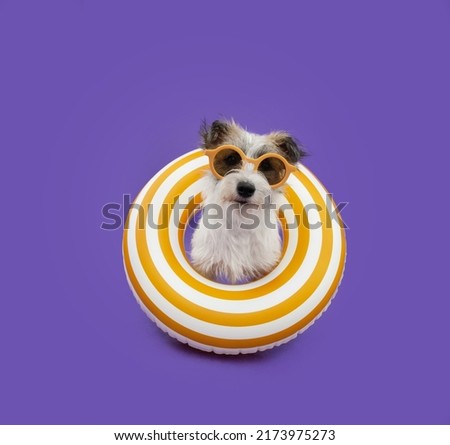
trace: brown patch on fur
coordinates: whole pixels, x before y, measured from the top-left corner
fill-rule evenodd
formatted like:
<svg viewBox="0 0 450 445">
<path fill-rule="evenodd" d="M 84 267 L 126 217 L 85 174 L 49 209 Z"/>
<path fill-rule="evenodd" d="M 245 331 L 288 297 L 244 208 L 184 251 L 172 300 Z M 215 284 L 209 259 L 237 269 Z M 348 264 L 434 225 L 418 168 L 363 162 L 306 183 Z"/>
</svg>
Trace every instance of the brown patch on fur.
<svg viewBox="0 0 450 445">
<path fill-rule="evenodd" d="M 242 138 L 246 131 L 232 120 L 215 120 L 209 126 L 204 120 L 200 129 L 201 141 L 201 147 L 207 149 L 213 149 L 219 146 L 228 144 L 237 146 L 244 150 L 245 149 Z"/>
<path fill-rule="evenodd" d="M 268 136 L 273 142 L 282 156 L 284 156 L 292 165 L 300 161 L 307 154 L 300 143 L 288 133 L 283 131 L 278 131 L 276 132 L 271 132 Z"/>
<path fill-rule="evenodd" d="M 216 120 L 209 125 L 204 121 L 201 126 L 200 133 L 202 140 L 202 147 L 208 149 L 212 149 L 217 147 L 223 144 L 227 137 L 230 131 L 230 124 L 225 121 Z"/>
</svg>

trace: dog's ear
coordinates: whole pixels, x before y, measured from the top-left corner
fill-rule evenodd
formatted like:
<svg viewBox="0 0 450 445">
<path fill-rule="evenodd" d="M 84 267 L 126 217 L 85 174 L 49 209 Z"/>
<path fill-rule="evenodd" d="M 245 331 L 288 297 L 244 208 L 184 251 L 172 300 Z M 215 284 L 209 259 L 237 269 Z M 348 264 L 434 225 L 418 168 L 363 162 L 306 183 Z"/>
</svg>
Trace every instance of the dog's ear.
<svg viewBox="0 0 450 445">
<path fill-rule="evenodd" d="M 230 125 L 227 121 L 214 120 L 210 126 L 204 120 L 200 129 L 201 141 L 202 147 L 206 149 L 212 149 L 217 147 L 223 144 L 230 130 Z"/>
<path fill-rule="evenodd" d="M 307 154 L 300 142 L 293 137 L 289 134 L 285 132 L 275 132 L 271 134 L 275 144 L 280 152 L 290 163 L 294 164 L 302 160 Z"/>
</svg>

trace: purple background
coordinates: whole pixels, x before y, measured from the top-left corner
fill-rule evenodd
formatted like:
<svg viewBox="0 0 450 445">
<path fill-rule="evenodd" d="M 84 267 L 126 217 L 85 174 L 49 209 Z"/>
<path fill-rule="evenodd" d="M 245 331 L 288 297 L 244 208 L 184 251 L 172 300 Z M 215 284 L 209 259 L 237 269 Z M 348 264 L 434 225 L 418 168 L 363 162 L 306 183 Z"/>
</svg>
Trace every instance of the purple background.
<svg viewBox="0 0 450 445">
<path fill-rule="evenodd" d="M 442 0 L 361 2 L 357 0 L 262 2 L 139 1 L 125 2 L 16 2 L 0 0 L 0 130 L 2 206 L 0 341 L 0 423 L 293 423 L 450 423 L 450 327 L 448 206 L 447 202 L 450 105 L 450 3 Z M 230 115 L 256 133 L 285 128 L 300 138 L 311 154 L 306 162 L 339 201 L 351 202 L 342 215 L 349 226 L 347 270 L 337 298 L 320 321 L 297 340 L 270 352 L 244 357 L 221 357 L 194 351 L 162 334 L 137 306 L 126 283 L 121 260 L 121 230 L 101 231 L 101 205 L 113 201 L 120 202 L 125 192 L 134 196 L 152 175 L 173 158 L 197 146 L 200 119 Z"/>
</svg>

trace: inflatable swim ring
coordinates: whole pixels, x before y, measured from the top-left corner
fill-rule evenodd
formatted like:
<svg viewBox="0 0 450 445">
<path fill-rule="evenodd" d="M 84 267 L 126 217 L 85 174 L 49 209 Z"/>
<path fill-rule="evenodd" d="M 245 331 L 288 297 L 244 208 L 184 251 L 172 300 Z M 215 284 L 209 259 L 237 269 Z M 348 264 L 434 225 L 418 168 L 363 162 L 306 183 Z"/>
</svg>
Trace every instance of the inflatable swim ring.
<svg viewBox="0 0 450 445">
<path fill-rule="evenodd" d="M 261 279 L 243 284 L 231 285 L 209 280 L 196 272 L 190 264 L 184 246 L 185 230 L 201 202 L 201 178 L 208 165 L 208 159 L 199 148 L 176 159 L 156 174 L 139 193 L 129 213 L 123 236 L 123 259 L 128 282 L 138 302 L 147 315 L 165 332 L 182 342 L 201 350 L 227 354 L 250 353 L 271 348 L 287 342 L 309 327 L 326 309 L 337 290 L 343 274 L 346 255 L 345 235 L 342 221 L 334 214 L 335 204 L 323 186 L 307 168 L 299 163 L 297 171 L 290 175 L 285 187 L 285 204 L 280 216 L 284 244 L 282 257 L 275 269 Z"/>
</svg>

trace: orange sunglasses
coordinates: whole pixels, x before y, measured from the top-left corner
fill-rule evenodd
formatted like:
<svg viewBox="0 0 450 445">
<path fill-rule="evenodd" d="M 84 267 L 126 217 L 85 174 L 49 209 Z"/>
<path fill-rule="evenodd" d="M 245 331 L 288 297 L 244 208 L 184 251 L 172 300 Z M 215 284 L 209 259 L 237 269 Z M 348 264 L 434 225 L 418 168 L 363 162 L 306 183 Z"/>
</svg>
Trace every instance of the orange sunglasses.
<svg viewBox="0 0 450 445">
<path fill-rule="evenodd" d="M 287 180 L 291 172 L 295 171 L 296 167 L 288 162 L 284 157 L 276 153 L 267 153 L 255 159 L 247 157 L 241 149 L 232 145 L 225 145 L 212 149 L 205 149 L 204 153 L 209 159 L 210 168 L 213 174 L 219 179 L 221 179 L 230 172 L 242 169 L 244 162 L 253 164 L 256 170 L 264 175 L 269 184 L 273 188 L 277 188 L 284 184 Z"/>
</svg>

